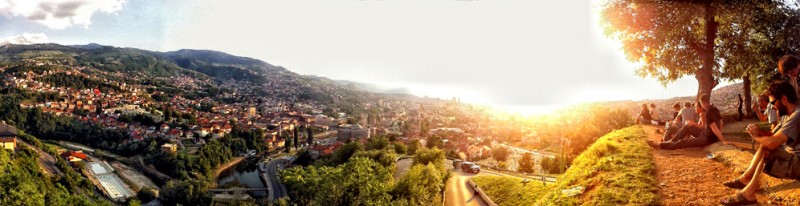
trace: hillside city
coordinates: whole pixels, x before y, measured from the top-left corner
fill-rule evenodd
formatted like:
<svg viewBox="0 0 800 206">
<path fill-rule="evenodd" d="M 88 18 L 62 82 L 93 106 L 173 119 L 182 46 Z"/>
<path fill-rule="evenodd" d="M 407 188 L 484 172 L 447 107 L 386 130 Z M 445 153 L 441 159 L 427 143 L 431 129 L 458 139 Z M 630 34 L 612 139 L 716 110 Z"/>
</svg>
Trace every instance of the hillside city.
<svg viewBox="0 0 800 206">
<path fill-rule="evenodd" d="M 546 174 L 557 171 L 555 164 L 542 165 L 544 160 L 554 161 L 560 150 L 546 142 L 538 143 L 531 132 L 517 121 L 492 115 L 487 108 L 463 103 L 456 99 L 447 100 L 401 94 L 376 94 L 313 77 L 310 88 L 300 88 L 297 80 L 249 70 L 244 71 L 264 79 L 257 81 L 245 78 L 216 78 L 180 71 L 177 75 L 163 76 L 146 72 L 114 71 L 93 62 L 77 62 L 71 57 L 51 56 L 52 52 L 73 52 L 76 48 L 52 45 L 5 45 L 0 51 L 21 50 L 40 55 L 0 67 L 3 79 L 4 108 L 10 108 L 3 124 L 13 140 L 12 150 L 31 149 L 38 152 L 39 166 L 45 176 L 58 177 L 75 172 L 92 183 L 103 197 L 91 203 L 119 204 L 149 195 L 151 204 L 196 203 L 236 201 L 274 202 L 282 197 L 274 195 L 252 195 L 240 192 L 233 194 L 209 192 L 202 201 L 181 199 L 186 197 L 165 197 L 165 189 L 171 181 L 203 177 L 213 179 L 222 171 L 246 161 L 261 162 L 259 168 L 270 164 L 269 159 L 280 157 L 303 161 L 340 157 L 337 151 L 352 144 L 368 146 L 389 140 L 396 151 L 390 154 L 399 158 L 406 157 L 406 148 L 433 148 L 454 159 L 473 160 L 489 169 L 521 175 Z M 196 170 L 175 165 L 176 161 L 191 161 L 207 157 L 206 149 L 211 141 L 225 146 L 226 156 L 213 163 L 207 163 Z M 297 95 L 303 89 L 312 89 L 312 93 L 323 94 L 339 104 L 328 104 Z M 490 137 L 515 130 L 514 141 L 497 141 Z M 490 158 L 498 148 L 506 153 L 502 162 Z M 213 182 L 206 182 L 209 191 L 242 186 L 213 187 Z M 201 94 L 208 88 L 219 90 L 214 96 Z M 529 155 L 526 164 L 517 161 L 523 154 Z M 536 145 L 540 148 L 521 148 L 513 145 Z M 175 90 L 168 90 L 156 85 L 170 85 Z M 92 132 L 69 127 L 85 127 Z M 17 112 L 28 117 L 19 119 Z M 86 184 L 84 189 L 94 190 Z"/>
<path fill-rule="evenodd" d="M 0 193 L 0 206 L 90 206 L 377 205 L 507 206 L 616 205 L 800 205 L 800 49 L 800 1 L 645 1 L 623 0 L 583 1 L 336 1 L 143 1 L 0 0 Z"/>
<path fill-rule="evenodd" d="M 252 75 L 246 78 L 224 78 L 177 67 L 173 74 L 113 70 L 103 66 L 105 62 L 82 61 L 63 53 L 89 51 L 97 49 L 125 50 L 111 47 L 87 49 L 50 44 L 46 45 L 7 45 L 0 48 L 34 56 L 0 66 L 3 77 L 3 105 L 9 112 L 3 115 L 3 140 L 11 151 L 32 150 L 41 174 L 55 179 L 70 177 L 69 184 L 95 193 L 84 204 L 235 204 L 243 203 L 266 204 L 312 204 L 332 198 L 313 196 L 314 191 L 303 191 L 322 186 L 292 181 L 292 176 L 304 176 L 303 166 L 344 168 L 358 156 L 367 157 L 388 168 L 399 183 L 411 184 L 411 172 L 423 176 L 426 168 L 413 168 L 421 161 L 433 161 L 438 168 L 427 172 L 449 174 L 450 178 L 427 183 L 439 187 L 438 192 L 420 193 L 416 201 L 432 201 L 465 188 L 457 185 L 474 174 L 511 177 L 551 184 L 569 167 L 568 161 L 573 159 L 596 138 L 609 131 L 631 125 L 641 103 L 655 103 L 664 109 L 658 111 L 666 115 L 671 104 L 677 100 L 690 101 L 690 97 L 665 100 L 623 101 L 574 106 L 560 111 L 558 117 L 526 118 L 498 115 L 486 107 L 462 103 L 457 99 L 441 99 L 399 94 L 381 94 L 362 90 L 350 83 L 346 85 L 317 77 L 294 77 L 286 71 L 259 71 L 235 61 L 215 63 L 233 65 L 234 70 Z M 740 83 L 715 90 L 715 97 L 728 97 L 739 91 Z M 585 125 L 591 120 L 596 128 L 579 128 L 584 132 L 567 134 L 565 127 Z M 469 161 L 476 167 L 452 174 L 444 167 L 464 165 Z M 326 96 L 311 98 L 300 95 L 304 89 Z M 714 100 L 725 111 L 731 111 L 730 101 Z M 616 123 L 588 118 L 599 115 L 617 119 Z M 190 196 L 184 192 L 190 186 L 202 189 Z M 442 161 L 418 160 L 419 156 L 440 157 Z M 552 124 L 560 119 L 581 120 L 571 123 Z M 151 56 L 168 63 L 164 57 Z M 567 143 L 561 137 L 573 137 Z M 137 65 L 137 60 L 124 63 Z M 249 174 L 251 180 L 241 179 Z M 309 81 L 304 88 L 301 81 Z"/>
</svg>

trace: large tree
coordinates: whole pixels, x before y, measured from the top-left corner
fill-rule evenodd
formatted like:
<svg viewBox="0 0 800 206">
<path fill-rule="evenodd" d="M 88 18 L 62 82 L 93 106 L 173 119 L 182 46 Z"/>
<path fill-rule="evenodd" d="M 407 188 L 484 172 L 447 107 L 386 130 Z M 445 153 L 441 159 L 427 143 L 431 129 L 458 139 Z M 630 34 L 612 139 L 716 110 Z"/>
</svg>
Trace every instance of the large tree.
<svg viewBox="0 0 800 206">
<path fill-rule="evenodd" d="M 748 15 L 749 10 L 742 8 L 760 8 L 765 11 L 772 9 L 787 8 L 784 1 L 769 1 L 765 0 L 747 1 L 699 0 L 610 0 L 603 5 L 602 22 L 606 35 L 622 42 L 626 56 L 631 61 L 639 64 L 637 75 L 656 78 L 663 86 L 686 75 L 692 75 L 699 81 L 697 95 L 708 93 L 718 84 L 720 79 L 740 79 L 749 73 L 739 73 L 738 78 L 734 78 L 732 73 L 728 76 L 721 76 L 723 65 L 727 62 L 739 62 L 738 58 L 748 58 L 741 55 L 720 55 L 727 45 L 749 44 L 750 38 L 742 39 L 727 35 L 721 35 L 720 31 L 734 27 L 742 22 L 753 20 L 753 15 Z"/>
<path fill-rule="evenodd" d="M 784 54 L 793 52 L 797 46 L 797 37 L 800 33 L 800 26 L 796 9 L 783 5 L 778 2 L 765 1 L 756 3 L 738 5 L 739 10 L 723 17 L 732 24 L 721 24 L 718 31 L 720 38 L 728 40 L 718 44 L 718 55 L 725 61 L 720 63 L 721 70 L 720 75 L 724 79 L 735 80 L 741 79 L 743 83 L 743 92 L 746 105 L 751 105 L 751 90 L 759 93 L 773 80 L 779 77 L 776 68 L 778 59 Z M 754 115 L 751 107 L 745 106 L 748 116 Z"/>
</svg>

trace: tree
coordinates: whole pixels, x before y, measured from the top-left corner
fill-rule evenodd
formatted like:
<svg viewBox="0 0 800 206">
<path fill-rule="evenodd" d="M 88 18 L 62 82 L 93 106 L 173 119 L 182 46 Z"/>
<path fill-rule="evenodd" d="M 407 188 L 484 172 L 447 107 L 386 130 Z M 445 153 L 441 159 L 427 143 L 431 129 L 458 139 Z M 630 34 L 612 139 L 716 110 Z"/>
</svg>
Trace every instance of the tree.
<svg viewBox="0 0 800 206">
<path fill-rule="evenodd" d="M 498 161 L 499 161 L 503 162 L 507 160 L 510 153 L 509 149 L 505 147 L 501 146 L 499 147 L 498 147 L 493 150 L 492 149 L 494 159 Z"/>
<path fill-rule="evenodd" d="M 294 144 L 295 149 L 298 149 L 300 143 L 299 142 L 299 135 L 298 128 L 299 130 L 298 126 L 294 126 L 293 128 L 293 132 Z"/>
<path fill-rule="evenodd" d="M 354 158 L 359 157 L 364 157 L 369 158 L 376 162 L 377 162 L 386 167 L 392 167 L 393 169 L 395 162 L 395 158 L 396 160 L 397 156 L 393 151 L 387 150 L 362 150 L 355 153 L 354 153 L 352 157 Z"/>
<path fill-rule="evenodd" d="M 389 193 L 393 179 L 390 169 L 387 168 L 369 158 L 358 157 L 354 157 L 345 164 L 334 167 L 322 167 L 318 168 L 311 166 L 307 168 L 296 167 L 281 171 L 280 176 L 289 191 L 290 200 L 296 204 L 301 205 L 388 205 L 391 200 L 391 196 Z"/>
<path fill-rule="evenodd" d="M 307 139 L 307 141 L 308 145 L 312 145 L 314 142 L 314 136 L 313 127 L 315 126 L 308 124 L 310 125 L 306 125 Z"/>
<path fill-rule="evenodd" d="M 543 171 L 544 169 L 544 172 L 550 174 L 555 172 L 556 171 L 555 167 L 556 168 L 553 158 L 545 157 L 541 159 L 541 166 Z"/>
<path fill-rule="evenodd" d="M 437 148 L 441 149 L 444 148 L 444 144 L 443 139 L 437 136 L 429 136 L 426 140 L 426 147 L 431 148 Z"/>
<path fill-rule="evenodd" d="M 389 140 L 384 136 L 378 136 L 376 137 L 370 138 L 368 142 L 366 144 L 366 149 L 371 150 L 381 150 L 385 148 L 389 145 Z"/>
<path fill-rule="evenodd" d="M 631 62 L 640 63 L 637 74 L 643 77 L 654 77 L 663 85 L 676 80 L 686 75 L 694 75 L 698 82 L 697 98 L 702 94 L 710 94 L 712 89 L 719 84 L 719 78 L 742 78 L 741 74 L 726 76 L 719 76 L 724 66 L 733 62 L 751 61 L 739 53 L 735 56 L 721 55 L 729 46 L 755 43 L 762 46 L 761 42 L 750 42 L 755 39 L 743 39 L 731 34 L 740 32 L 734 28 L 745 25 L 747 21 L 756 19 L 751 10 L 741 8 L 761 8 L 765 10 L 776 8 L 786 8 L 784 1 L 740 1 L 732 2 L 720 0 L 659 1 L 611 0 L 604 5 L 602 12 L 602 24 L 608 37 L 621 41 L 626 55 Z M 744 35 L 752 35 L 749 29 Z"/>
<path fill-rule="evenodd" d="M 407 152 L 409 154 L 415 154 L 420 147 L 421 149 L 421 144 L 419 140 L 414 140 L 408 145 Z"/>
<path fill-rule="evenodd" d="M 756 81 L 755 85 L 766 86 L 779 75 L 776 71 L 777 61 L 782 55 L 796 51 L 791 48 L 797 48 L 797 37 L 800 33 L 799 17 L 796 8 L 787 7 L 781 2 L 764 1 L 757 3 L 743 4 L 738 6 L 741 12 L 731 17 L 737 19 L 736 24 L 720 24 L 719 37 L 732 40 L 721 45 L 719 54 L 725 61 L 722 65 L 721 77 L 733 80 L 742 79 L 745 105 L 751 105 L 751 91 L 754 86 L 751 82 Z M 751 107 L 746 107 L 746 114 L 751 117 L 753 113 Z"/>
<path fill-rule="evenodd" d="M 528 173 L 533 173 L 534 171 L 534 167 L 533 169 L 534 164 L 533 159 L 531 153 L 527 152 L 525 152 L 520 159 L 518 163 L 518 170 L 519 172 Z"/>
<path fill-rule="evenodd" d="M 435 205 L 439 200 L 440 195 L 444 189 L 444 179 L 433 164 L 428 164 L 426 165 L 413 165 L 408 171 L 398 182 L 393 189 L 392 193 L 394 197 L 408 203 L 408 205 Z"/>
<path fill-rule="evenodd" d="M 406 145 L 405 145 L 400 142 L 395 142 L 393 145 L 393 147 L 395 151 L 395 153 L 400 154 L 405 154 L 407 150 L 408 150 Z"/>
<path fill-rule="evenodd" d="M 361 144 L 357 142 L 353 142 L 346 144 L 332 153 L 331 158 L 331 166 L 334 166 L 339 165 L 345 163 L 358 151 L 363 149 Z"/>
<path fill-rule="evenodd" d="M 430 149 L 423 148 L 416 151 L 416 155 L 413 158 L 414 166 L 419 164 L 423 165 L 432 164 L 437 165 L 437 169 L 438 167 L 444 168 L 445 155 L 444 151 L 436 148 Z"/>
<path fill-rule="evenodd" d="M 284 147 L 284 151 L 285 153 L 289 153 L 291 151 L 292 141 L 292 137 L 288 135 L 283 135 L 283 137 L 285 141 Z"/>
</svg>

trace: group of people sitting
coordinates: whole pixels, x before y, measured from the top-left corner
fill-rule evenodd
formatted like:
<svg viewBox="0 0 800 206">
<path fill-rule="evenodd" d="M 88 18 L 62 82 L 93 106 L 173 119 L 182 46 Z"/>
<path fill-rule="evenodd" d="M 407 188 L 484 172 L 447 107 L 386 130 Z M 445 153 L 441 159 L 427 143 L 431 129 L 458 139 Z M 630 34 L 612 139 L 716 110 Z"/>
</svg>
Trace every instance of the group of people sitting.
<svg viewBox="0 0 800 206">
<path fill-rule="evenodd" d="M 800 58 L 793 55 L 786 55 L 779 60 L 778 70 L 787 80 L 772 82 L 764 94 L 760 95 L 758 103 L 754 107 L 760 120 L 768 122 L 770 126 L 769 130 L 760 129 L 755 123 L 747 126 L 746 131 L 759 145 L 746 171 L 738 177 L 722 184 L 728 187 L 740 190 L 733 196 L 720 200 L 722 205 L 747 205 L 757 203 L 756 194 L 761 185 L 759 175 L 763 173 L 780 179 L 800 179 L 800 142 L 798 138 L 800 134 L 800 107 L 798 107 L 798 99 L 800 92 L 798 85 L 798 76 L 800 72 Z M 731 144 L 720 131 L 722 124 L 720 111 L 710 103 L 710 94 L 702 94 L 692 110 L 692 103 L 686 102 L 672 121 L 666 122 L 664 136 L 661 142 L 647 141 L 652 148 L 669 150 L 693 147 L 703 147 L 719 141 L 723 144 Z"/>
<path fill-rule="evenodd" d="M 645 124 L 660 125 L 664 125 L 665 122 L 660 119 L 660 114 L 657 109 L 655 104 L 651 103 L 648 108 L 648 104 L 644 103 L 642 107 L 636 120 L 636 124 L 641 124 L 639 123 Z"/>
</svg>

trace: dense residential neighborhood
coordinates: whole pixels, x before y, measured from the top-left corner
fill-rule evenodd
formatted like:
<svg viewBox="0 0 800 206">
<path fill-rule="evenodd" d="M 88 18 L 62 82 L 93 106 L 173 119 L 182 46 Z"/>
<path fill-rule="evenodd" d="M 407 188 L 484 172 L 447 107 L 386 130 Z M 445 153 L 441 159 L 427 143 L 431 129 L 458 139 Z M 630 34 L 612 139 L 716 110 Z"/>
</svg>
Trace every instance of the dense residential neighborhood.
<svg viewBox="0 0 800 206">
<path fill-rule="evenodd" d="M 33 129 L 23 139 L 41 147 L 42 169 L 52 175 L 62 175 L 57 170 L 67 170 L 68 174 L 81 174 L 112 202 L 127 202 L 132 199 L 157 200 L 165 204 L 197 202 L 186 197 L 176 197 L 172 194 L 181 190 L 177 184 L 199 184 L 188 181 L 193 178 L 207 179 L 203 187 L 213 190 L 219 172 L 253 157 L 270 157 L 282 153 L 298 153 L 298 157 L 322 160 L 335 156 L 337 151 L 352 143 L 371 146 L 390 137 L 395 144 L 409 145 L 415 151 L 421 146 L 445 150 L 447 157 L 479 161 L 489 166 L 514 171 L 518 170 L 516 160 L 524 153 L 535 154 L 536 172 L 544 172 L 540 164 L 543 158 L 555 158 L 552 152 L 526 150 L 503 145 L 489 140 L 491 136 L 508 129 L 503 120 L 490 116 L 486 108 L 461 103 L 458 99 L 447 100 L 401 94 L 381 94 L 369 92 L 318 77 L 298 76 L 279 67 L 263 70 L 241 65 L 230 72 L 241 72 L 247 78 L 226 78 L 169 65 L 161 67 L 172 69 L 159 74 L 145 68 L 124 70 L 110 69 L 106 60 L 79 61 L 67 55 L 43 56 L 8 62 L 0 67 L 3 94 L 13 97 L 4 103 L 31 117 L 22 122 L 10 118 L 2 138 L 3 146 L 11 151 L 19 149 L 15 125 L 21 128 Z M 86 55 L 93 51 L 50 44 L 33 46 L 5 45 L 6 49 L 25 50 L 36 52 L 55 51 L 67 54 Z M 259 196 L 215 194 L 212 199 L 220 201 L 276 201 L 279 197 Z M 511 160 L 499 163 L 491 159 L 493 149 L 501 147 L 513 152 Z M 210 158 L 216 155 L 223 155 L 212 163 L 204 160 L 193 166 L 198 159 Z M 159 198 L 141 199 L 142 191 Z M 68 167 L 52 169 L 63 160 Z M 268 182 L 270 173 L 263 178 L 257 178 Z M 125 66 L 142 65 L 134 61 Z M 123 49 L 107 47 L 112 52 Z M 90 130 L 73 131 L 76 127 Z M 218 174 L 209 174 L 215 167 Z"/>
</svg>

